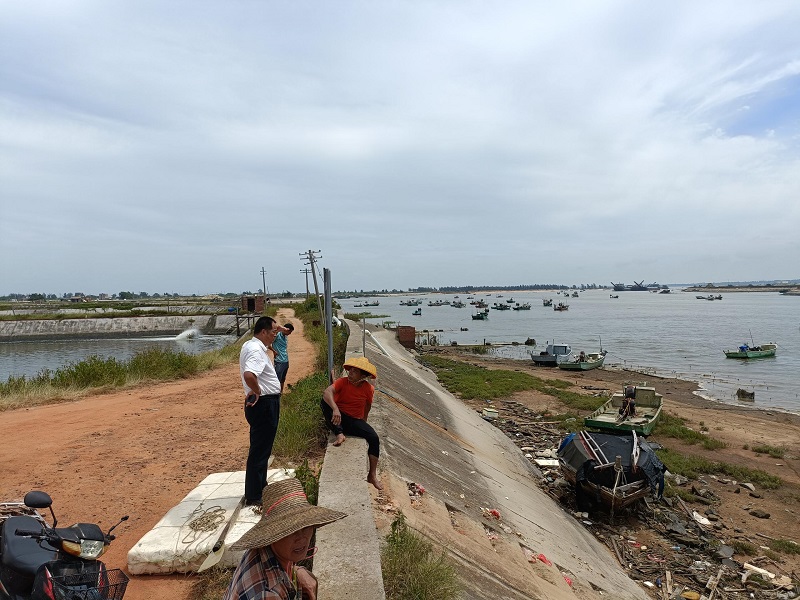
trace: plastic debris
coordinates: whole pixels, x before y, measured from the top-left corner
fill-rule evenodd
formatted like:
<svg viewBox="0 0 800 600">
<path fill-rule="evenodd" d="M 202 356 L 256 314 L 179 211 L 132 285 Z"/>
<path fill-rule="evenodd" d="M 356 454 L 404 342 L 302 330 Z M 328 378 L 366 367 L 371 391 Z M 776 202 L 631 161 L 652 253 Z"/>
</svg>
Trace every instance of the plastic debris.
<svg viewBox="0 0 800 600">
<path fill-rule="evenodd" d="M 537 557 L 540 561 L 548 566 L 552 566 L 552 563 L 544 554 L 540 553 Z"/>
</svg>

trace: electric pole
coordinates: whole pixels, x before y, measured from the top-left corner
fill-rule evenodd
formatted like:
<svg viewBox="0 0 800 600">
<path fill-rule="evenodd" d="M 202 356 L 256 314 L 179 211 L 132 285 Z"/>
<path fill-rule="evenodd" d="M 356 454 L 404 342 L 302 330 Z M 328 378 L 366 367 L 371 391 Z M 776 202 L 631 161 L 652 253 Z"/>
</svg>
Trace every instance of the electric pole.
<svg viewBox="0 0 800 600">
<path fill-rule="evenodd" d="M 316 260 L 322 256 L 315 256 L 321 252 L 321 250 L 314 251 L 312 250 L 309 250 L 299 255 L 304 257 L 309 261 L 304 265 L 309 265 L 313 278 L 316 298 L 320 314 L 321 323 L 324 324 L 325 320 L 322 304 L 320 301 L 316 273 L 317 269 L 316 264 Z"/>
<path fill-rule="evenodd" d="M 266 299 L 267 293 L 266 289 L 265 276 L 265 268 L 262 266 L 261 272 L 262 276 L 262 291 Z"/>
<path fill-rule="evenodd" d="M 311 271 L 307 268 L 299 270 L 301 273 L 305 273 L 306 291 L 306 300 L 308 300 L 310 294 L 309 290 L 309 286 L 308 275 Z"/>
</svg>

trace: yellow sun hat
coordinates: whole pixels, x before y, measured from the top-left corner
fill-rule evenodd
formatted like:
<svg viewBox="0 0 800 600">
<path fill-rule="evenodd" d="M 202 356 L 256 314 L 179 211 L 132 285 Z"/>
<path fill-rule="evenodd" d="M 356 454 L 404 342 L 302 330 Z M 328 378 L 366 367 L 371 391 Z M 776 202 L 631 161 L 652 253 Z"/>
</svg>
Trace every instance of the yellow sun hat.
<svg viewBox="0 0 800 600">
<path fill-rule="evenodd" d="M 349 367 L 354 367 L 359 369 L 364 372 L 369 374 L 373 379 L 377 377 L 377 369 L 366 357 L 358 356 L 346 360 L 343 366 L 346 370 Z"/>
</svg>

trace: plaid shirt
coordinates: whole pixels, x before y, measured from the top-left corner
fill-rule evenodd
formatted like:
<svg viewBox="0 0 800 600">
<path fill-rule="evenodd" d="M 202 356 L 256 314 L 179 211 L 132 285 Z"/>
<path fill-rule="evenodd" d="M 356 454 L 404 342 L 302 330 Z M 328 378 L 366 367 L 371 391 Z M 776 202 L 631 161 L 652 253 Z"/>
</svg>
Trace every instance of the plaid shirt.
<svg viewBox="0 0 800 600">
<path fill-rule="evenodd" d="M 287 574 L 273 554 L 270 547 L 247 550 L 234 574 L 231 582 L 222 600 L 302 600 L 302 591 L 294 587 Z"/>
</svg>

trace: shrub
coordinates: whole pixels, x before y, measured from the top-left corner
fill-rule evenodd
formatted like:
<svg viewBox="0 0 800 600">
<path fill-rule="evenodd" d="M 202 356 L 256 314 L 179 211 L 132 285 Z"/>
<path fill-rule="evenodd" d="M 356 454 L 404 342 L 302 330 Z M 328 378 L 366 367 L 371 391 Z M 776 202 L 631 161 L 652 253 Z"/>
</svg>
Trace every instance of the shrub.
<svg viewBox="0 0 800 600">
<path fill-rule="evenodd" d="M 437 555 L 432 544 L 410 530 L 402 513 L 399 511 L 391 526 L 391 533 L 387 535 L 381 551 L 381 563 L 387 600 L 454 600 L 460 597 L 461 588 L 454 567 L 447 562 L 445 549 Z"/>
</svg>

